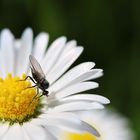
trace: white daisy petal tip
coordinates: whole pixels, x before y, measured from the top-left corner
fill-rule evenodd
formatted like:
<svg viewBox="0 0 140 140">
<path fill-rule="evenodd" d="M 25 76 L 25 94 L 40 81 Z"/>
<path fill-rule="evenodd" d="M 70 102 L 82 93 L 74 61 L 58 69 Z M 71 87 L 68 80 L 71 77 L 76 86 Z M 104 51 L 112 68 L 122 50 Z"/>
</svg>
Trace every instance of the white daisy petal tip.
<svg viewBox="0 0 140 140">
<path fill-rule="evenodd" d="M 43 43 L 49 40 L 49 34 L 45 32 L 41 32 L 35 39 L 35 43 L 38 42 L 39 42 L 40 45 L 41 43 L 42 41 Z M 40 47 L 41 47 L 42 46 L 40 46 Z M 47 47 L 47 46 L 46 45 L 46 47 Z"/>
<path fill-rule="evenodd" d="M 32 41 L 33 35 L 33 30 L 32 29 L 28 27 L 29 28 L 26 28 L 22 34 L 22 37 L 20 38 L 24 39 L 24 41 L 31 39 Z M 26 41 L 26 43 L 27 43 L 27 42 Z"/>
<path fill-rule="evenodd" d="M 97 129 L 95 128 L 93 127 L 95 126 L 93 126 L 88 123 L 84 121 L 81 121 L 85 128 L 86 127 L 88 128 L 86 129 L 88 130 L 84 131 L 92 134 L 96 136 L 96 137 L 100 137 L 101 136 Z"/>
<path fill-rule="evenodd" d="M 105 104 L 110 104 L 112 102 L 107 98 L 105 98 Z"/>
<path fill-rule="evenodd" d="M 7 28 L 1 30 L 1 35 L 5 34 L 5 35 L 9 34 L 8 35 L 10 34 L 11 36 L 11 31 Z"/>
<path fill-rule="evenodd" d="M 33 30 L 30 28 L 26 28 L 22 34 L 21 38 L 25 44 L 26 43 L 32 42 L 33 36 Z M 26 44 L 29 45 L 30 45 L 30 44 Z M 32 45 L 33 44 L 31 44 L 31 45 Z M 26 47 L 26 46 L 25 45 L 25 47 Z"/>
<path fill-rule="evenodd" d="M 94 100 L 102 104 L 109 104 L 110 102 L 111 101 L 107 98 L 103 96 L 94 94 L 90 96 L 94 96 L 93 97 L 93 100 Z M 91 98 L 92 98 L 92 97 L 91 97 Z"/>
<path fill-rule="evenodd" d="M 84 51 L 84 47 L 82 46 L 76 46 L 81 49 L 82 53 Z"/>
<path fill-rule="evenodd" d="M 62 36 L 58 38 L 52 43 L 60 43 L 60 45 L 66 43 L 67 39 L 67 37 L 66 36 Z"/>
<path fill-rule="evenodd" d="M 104 106 L 102 104 L 95 102 L 91 103 L 92 105 L 93 106 L 95 107 L 92 109 L 104 109 Z"/>
<path fill-rule="evenodd" d="M 103 72 L 103 69 L 95 69 L 99 71 L 97 72 L 103 74 L 104 70 Z"/>
<path fill-rule="evenodd" d="M 8 44 L 12 42 L 10 41 L 14 39 L 13 33 L 12 35 L 11 31 L 7 28 L 6 28 L 1 31 L 0 41 L 1 39 L 0 43 L 2 46 L 2 42 L 4 44 Z M 13 45 L 12 43 L 11 45 Z"/>
<path fill-rule="evenodd" d="M 38 35 L 37 35 L 34 41 L 34 45 L 33 52 L 34 57 L 40 62 L 41 62 L 45 54 L 45 52 L 47 48 L 49 40 L 49 35 L 47 33 L 43 32 L 42 32 Z"/>
<path fill-rule="evenodd" d="M 75 46 L 74 47 L 77 45 L 77 41 L 76 40 L 72 40 L 66 43 L 68 44 L 65 45 L 69 46 L 73 46 L 71 47 Z"/>
<path fill-rule="evenodd" d="M 33 32 L 32 28 L 30 27 L 29 27 L 25 28 L 25 30 L 23 32 L 23 33 L 28 32 Z"/>
<path fill-rule="evenodd" d="M 1 33 L 1 40 L 0 44 L 2 45 L 3 44 L 8 44 L 12 42 L 10 41 L 14 39 L 12 34 L 10 30 L 6 28 L 2 30 Z"/>
</svg>

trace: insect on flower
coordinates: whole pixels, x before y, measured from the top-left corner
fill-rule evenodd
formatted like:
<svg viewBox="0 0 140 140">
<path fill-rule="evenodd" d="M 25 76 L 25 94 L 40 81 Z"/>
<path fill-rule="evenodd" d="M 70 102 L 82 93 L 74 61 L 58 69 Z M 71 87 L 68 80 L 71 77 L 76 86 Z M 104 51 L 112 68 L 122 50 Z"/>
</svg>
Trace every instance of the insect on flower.
<svg viewBox="0 0 140 140">
<path fill-rule="evenodd" d="M 46 90 L 49 86 L 49 83 L 46 79 L 46 77 L 40 65 L 34 56 L 30 55 L 29 58 L 31 64 L 31 68 L 32 78 L 31 76 L 27 76 L 25 79 L 25 81 L 28 77 L 35 85 L 31 87 L 28 88 L 38 87 L 37 88 L 37 94 L 34 98 L 38 95 L 39 91 L 40 88 L 42 91 L 43 91 L 41 96 L 40 97 L 44 95 L 47 96 L 48 96 L 48 91 Z"/>
</svg>

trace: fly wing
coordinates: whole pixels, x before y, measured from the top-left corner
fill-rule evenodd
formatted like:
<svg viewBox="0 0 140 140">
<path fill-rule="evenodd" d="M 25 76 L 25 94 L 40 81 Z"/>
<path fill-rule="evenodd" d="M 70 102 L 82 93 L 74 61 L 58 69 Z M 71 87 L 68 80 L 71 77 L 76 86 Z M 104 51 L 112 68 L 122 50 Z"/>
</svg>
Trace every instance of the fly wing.
<svg viewBox="0 0 140 140">
<path fill-rule="evenodd" d="M 33 72 L 38 75 L 38 79 L 40 76 L 40 79 L 45 78 L 45 75 L 40 65 L 34 56 L 30 55 L 29 58 L 32 68 Z"/>
</svg>

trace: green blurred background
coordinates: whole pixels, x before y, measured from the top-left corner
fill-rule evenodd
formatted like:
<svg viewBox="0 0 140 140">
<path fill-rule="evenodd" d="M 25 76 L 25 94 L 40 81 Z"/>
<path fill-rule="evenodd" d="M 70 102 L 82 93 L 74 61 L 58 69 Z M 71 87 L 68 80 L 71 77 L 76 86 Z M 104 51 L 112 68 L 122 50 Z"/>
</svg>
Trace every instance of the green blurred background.
<svg viewBox="0 0 140 140">
<path fill-rule="evenodd" d="M 88 0 L 84 1 L 80 0 L 12 0 L 0 0 L 0 29 L 7 27 L 11 29 L 14 34 L 19 38 L 23 30 L 27 27 L 32 27 L 35 35 L 42 31 L 46 31 L 50 33 L 51 41 L 58 37 L 62 35 L 67 35 L 68 40 L 75 39 L 77 40 L 79 45 L 82 45 L 86 48 L 83 54 L 80 58 L 78 63 L 84 61 L 90 60 L 96 62 L 96 67 L 105 69 L 104 70 L 105 75 L 99 79 L 100 84 L 100 88 L 92 92 L 99 93 L 107 97 L 111 100 L 111 106 L 115 108 L 125 116 L 129 118 L 132 124 L 132 128 L 133 128 L 137 135 L 137 139 L 140 139 L 140 70 L 140 0 L 119 0 L 115 1 L 109 0 Z"/>
</svg>

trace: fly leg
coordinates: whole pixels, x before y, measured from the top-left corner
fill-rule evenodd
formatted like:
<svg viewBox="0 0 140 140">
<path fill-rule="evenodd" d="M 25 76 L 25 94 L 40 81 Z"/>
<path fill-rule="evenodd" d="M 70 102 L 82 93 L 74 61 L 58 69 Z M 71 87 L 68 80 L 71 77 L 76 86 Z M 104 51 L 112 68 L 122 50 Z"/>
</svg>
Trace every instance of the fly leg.
<svg viewBox="0 0 140 140">
<path fill-rule="evenodd" d="M 32 101 L 38 96 L 39 92 L 39 88 L 37 86 L 37 91 L 36 95 L 32 98 Z"/>
<path fill-rule="evenodd" d="M 38 99 L 45 95 L 46 96 L 48 97 L 48 91 L 44 90 L 46 91 L 42 91 L 44 92 L 39 96 L 37 97 Z"/>
<path fill-rule="evenodd" d="M 34 79 L 30 76 L 28 76 L 23 80 L 18 80 L 21 81 L 25 81 L 29 78 L 34 84 L 37 84 Z"/>
<path fill-rule="evenodd" d="M 44 95 L 45 94 L 41 94 L 38 98 L 37 96 L 35 98 L 37 97 L 38 99 Z M 37 88 L 37 94 L 38 96 L 39 92 L 39 88 Z"/>
<path fill-rule="evenodd" d="M 39 96 L 38 99 L 43 96 L 43 94 Z"/>
<path fill-rule="evenodd" d="M 38 96 L 39 93 L 39 88 L 37 87 L 37 92 L 36 95 L 32 98 L 32 101 L 29 103 L 29 107 L 33 101 Z M 36 85 L 37 86 L 37 85 Z"/>
<path fill-rule="evenodd" d="M 33 88 L 37 86 L 37 84 L 34 79 L 30 76 L 27 76 L 26 78 L 22 80 L 17 80 L 20 81 L 26 81 L 28 78 L 36 85 L 29 87 L 26 88 L 24 89 Z"/>
<path fill-rule="evenodd" d="M 37 83 L 36 85 L 29 87 L 28 87 L 23 90 L 30 88 L 32 88 L 37 87 Z"/>
<path fill-rule="evenodd" d="M 46 91 L 43 91 L 42 95 L 39 96 L 38 98 L 39 98 L 45 95 L 46 96 L 48 97 L 48 91 L 44 90 Z"/>
</svg>

